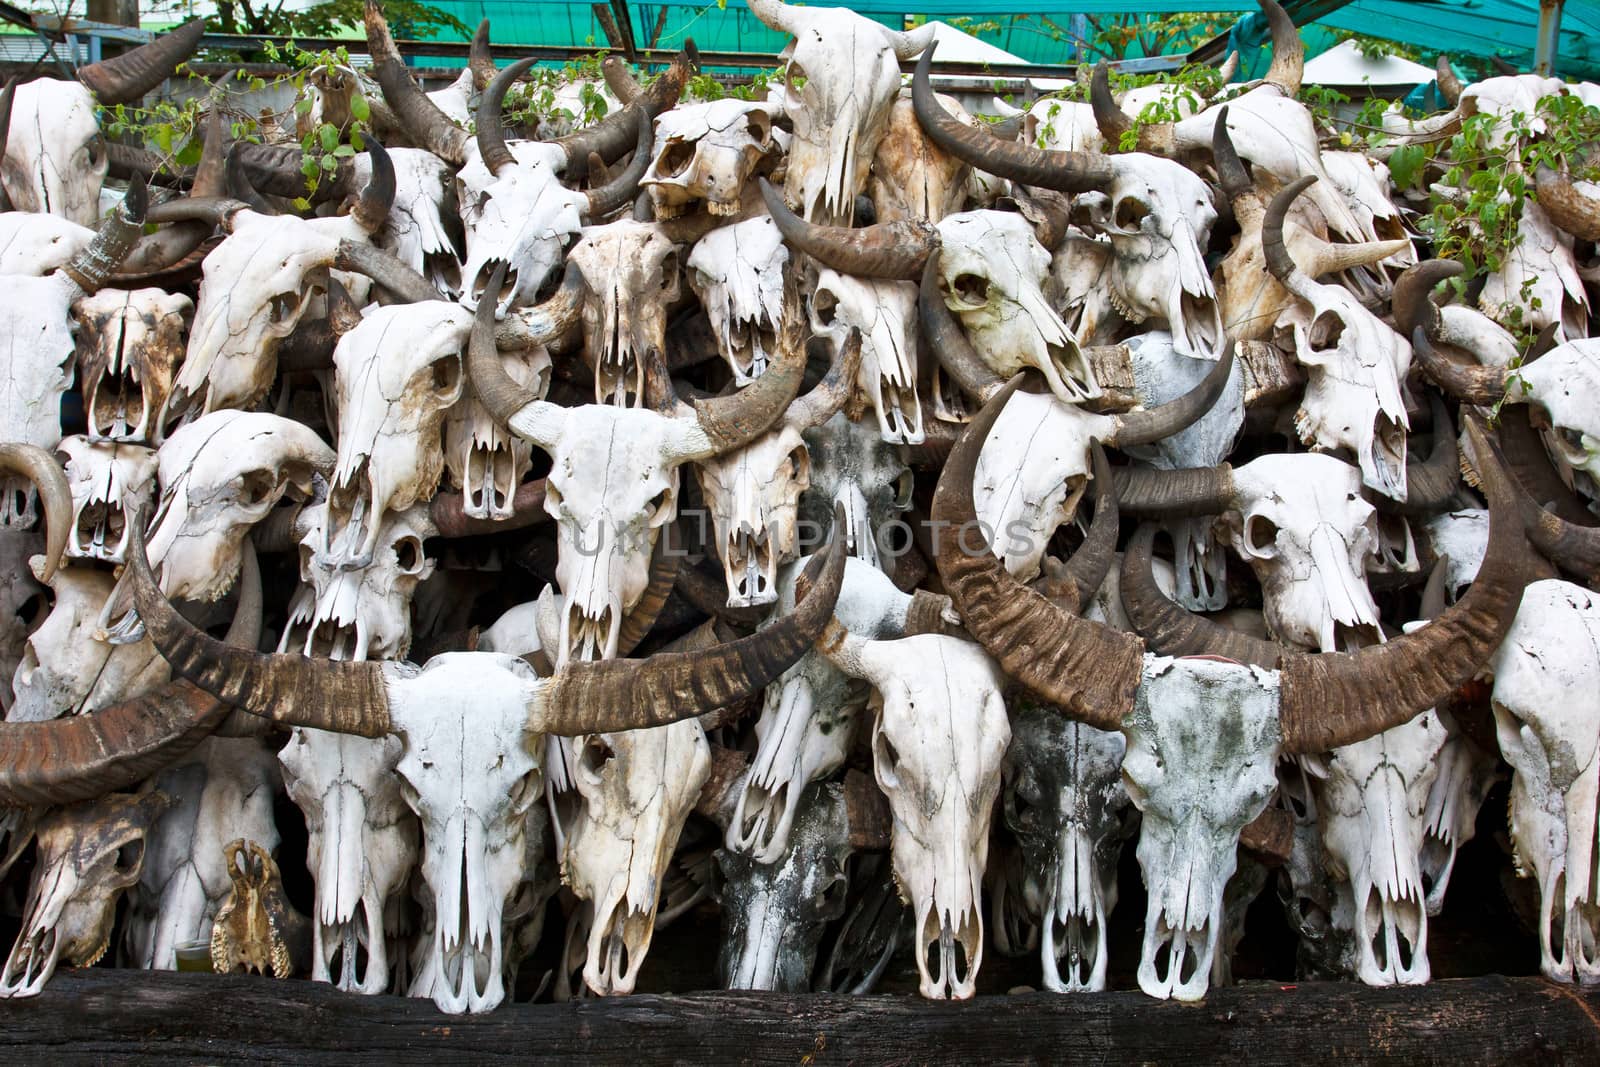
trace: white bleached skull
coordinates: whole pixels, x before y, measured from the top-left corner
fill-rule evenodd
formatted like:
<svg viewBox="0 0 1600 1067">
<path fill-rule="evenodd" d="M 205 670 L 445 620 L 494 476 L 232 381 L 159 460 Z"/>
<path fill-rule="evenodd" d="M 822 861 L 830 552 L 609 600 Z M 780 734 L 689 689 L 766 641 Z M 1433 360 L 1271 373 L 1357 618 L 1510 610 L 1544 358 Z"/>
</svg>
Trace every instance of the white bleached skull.
<svg viewBox="0 0 1600 1067">
<path fill-rule="evenodd" d="M 715 860 L 720 871 L 719 897 L 724 926 L 718 966 L 725 988 L 807 993 L 820 942 L 827 924 L 843 917 L 849 880 L 847 865 L 850 855 L 848 813 L 840 784 L 818 784 L 808 788 L 794 803 L 799 812 L 784 848 L 768 862 L 732 849 L 718 850 Z"/>
<path fill-rule="evenodd" d="M 1515 247 L 1502 257 L 1500 268 L 1488 274 L 1478 300 L 1480 308 L 1494 320 L 1509 327 L 1514 321 L 1526 328 L 1541 330 L 1553 323 L 1558 325 L 1556 340 L 1567 341 L 1588 337 L 1589 301 L 1573 251 L 1573 238 L 1556 227 L 1534 199 L 1523 200 Z"/>
<path fill-rule="evenodd" d="M 154 500 L 157 469 L 156 452 L 142 445 L 103 440 L 95 442 L 79 434 L 62 439 L 56 450 L 66 457 L 65 467 L 73 503 L 73 527 L 68 537 L 67 554 L 72 557 L 122 564 L 133 518 Z"/>
<path fill-rule="evenodd" d="M 61 401 L 73 377 L 72 357 L 73 341 L 67 309 L 82 292 L 62 271 L 42 277 L 9 277 L 7 299 L 0 302 L 0 333 L 13 340 L 0 355 L 0 426 L 5 426 L 5 440 L 52 449 L 62 437 Z M 35 521 L 33 486 L 12 477 L 0 478 L 0 526 L 25 527 Z"/>
<path fill-rule="evenodd" d="M 1600 500 L 1600 416 L 1596 413 L 1592 399 L 1600 385 L 1600 340 L 1580 340 L 1561 345 L 1519 370 L 1518 374 L 1525 385 L 1510 392 L 1513 399 L 1522 399 L 1539 409 L 1551 424 L 1544 438 L 1562 470 L 1570 473 L 1573 484 L 1591 501 Z"/>
<path fill-rule="evenodd" d="M 314 475 L 325 474 L 332 468 L 334 453 L 305 425 L 274 414 L 244 412 L 228 409 L 203 416 L 172 433 L 157 453 L 161 499 L 149 533 L 149 555 L 166 596 L 213 602 L 228 592 L 240 570 L 240 545 L 246 533 L 292 490 L 298 500 L 311 496 Z"/>
<path fill-rule="evenodd" d="M 175 369 L 186 348 L 193 303 L 188 297 L 154 289 L 123 290 L 109 289 L 81 297 L 72 307 L 77 339 L 77 360 L 89 437 L 159 445 L 166 434 L 161 418 L 173 385 Z"/>
<path fill-rule="evenodd" d="M 59 569 L 48 582 L 55 601 L 47 617 L 27 639 L 12 681 L 14 701 L 7 717 L 12 722 L 46 721 L 65 715 L 84 714 L 142 694 L 167 682 L 169 669 L 148 640 L 125 644 L 111 644 L 98 635 L 100 615 L 114 584 L 110 573 L 81 567 Z"/>
<path fill-rule="evenodd" d="M 14 210 L 0 213 L 0 275 L 10 276 L 14 275 L 43 276 L 63 266 L 93 241 L 96 231 L 57 215 Z"/>
<path fill-rule="evenodd" d="M 0 718 L 9 713 L 14 699 L 12 686 L 14 674 L 25 652 L 27 639 L 46 614 L 49 605 L 45 587 L 34 579 L 27 561 L 43 551 L 43 538 L 39 533 L 0 528 L 0 618 L 8 621 L 0 628 Z"/>
<path fill-rule="evenodd" d="M 332 520 L 321 551 L 339 548 L 342 560 L 358 567 L 373 559 L 383 519 L 433 496 L 445 466 L 440 431 L 447 411 L 461 399 L 465 381 L 463 355 L 473 316 L 457 303 L 430 302 L 374 308 L 338 341 L 334 354 L 334 391 L 338 414 L 337 456 L 330 482 L 329 507 Z"/>
<path fill-rule="evenodd" d="M 742 448 L 698 462 L 694 468 L 705 503 L 711 512 L 717 555 L 721 557 L 730 607 L 750 607 L 774 602 L 778 597 L 778 566 L 795 558 L 799 546 L 798 511 L 800 495 L 810 486 L 810 457 L 799 427 L 786 421 Z"/>
<path fill-rule="evenodd" d="M 468 381 L 461 396 L 445 416 L 443 431 L 444 463 L 450 484 L 463 493 L 463 512 L 468 518 L 502 520 L 513 514 L 513 500 L 517 489 L 532 467 L 532 445 L 495 421 L 478 399 Z M 503 350 L 498 353 L 504 371 L 517 383 L 542 400 L 549 388 L 552 365 L 550 354 L 541 344 L 529 348 Z"/>
<path fill-rule="evenodd" d="M 756 864 L 774 864 L 783 856 L 800 809 L 800 797 L 811 783 L 823 781 L 844 765 L 857 734 L 858 714 L 869 699 L 865 685 L 841 672 L 820 652 L 813 648 L 765 690 L 761 712 L 755 724 L 756 750 L 738 794 L 725 837 L 729 852 L 749 853 Z M 834 615 L 854 634 L 874 639 L 902 636 L 910 597 L 898 590 L 887 576 L 866 561 L 849 558 Z M 807 561 L 801 558 L 783 569 L 778 611 L 793 610 L 795 580 Z"/>
<path fill-rule="evenodd" d="M 1123 844 L 1133 831 L 1129 800 L 1121 780 L 1121 764 L 1126 744 L 1122 734 L 1098 730 L 1066 718 L 1051 708 L 1024 703 L 1013 714 L 1011 745 L 1007 753 L 1003 809 L 1006 823 L 1020 844 L 1023 864 L 1023 894 L 1040 916 L 1043 982 L 1055 992 L 1099 991 L 1105 988 L 1108 956 L 1108 920 L 1117 903 L 1117 870 Z"/>
<path fill-rule="evenodd" d="M 507 144 L 517 162 L 492 175 L 473 149 L 468 160 L 456 175 L 457 197 L 466 237 L 467 255 L 461 273 L 462 301 L 474 310 L 498 263 L 509 265 L 502 293 L 489 295 L 497 302 L 497 318 L 516 306 L 531 303 L 545 282 L 561 265 L 569 239 L 578 234 L 586 200 L 562 185 L 556 172 L 563 159 L 559 146 L 538 142 L 512 141 Z"/>
<path fill-rule="evenodd" d="M 297 728 L 278 756 L 288 794 L 305 816 L 308 837 L 306 862 L 316 884 L 313 930 L 312 976 L 315 981 L 331 982 L 343 990 L 371 995 L 389 991 L 392 913 L 403 905 L 402 895 L 418 856 L 418 825 L 401 794 L 401 782 L 395 771 L 403 746 L 397 737 L 374 739 Z"/>
<path fill-rule="evenodd" d="M 389 688 L 394 720 L 403 730 L 404 752 L 396 765 L 403 797 L 422 824 L 422 876 L 431 903 L 432 929 L 407 995 L 431 998 L 441 1010 L 451 1013 L 491 1011 L 506 997 L 504 978 L 506 907 L 529 876 L 526 840 L 528 809 L 542 796 L 541 743 L 528 732 L 528 691 L 536 680 L 533 670 L 513 656 L 450 652 L 433 658 L 424 669 L 398 665 Z"/>
<path fill-rule="evenodd" d="M 1271 633 L 1285 644 L 1324 651 L 1341 651 L 1382 640 L 1377 610 L 1364 577 L 1378 547 L 1377 513 L 1362 495 L 1360 471 L 1332 457 L 1310 453 L 1264 456 L 1234 469 L 1235 507 L 1222 517 L 1223 536 L 1254 570 L 1263 590 L 1265 616 Z"/>
<path fill-rule="evenodd" d="M 922 996 L 932 999 L 964 999 L 972 997 L 983 954 L 983 921 L 980 898 L 993 810 L 1001 785 L 1001 765 L 1011 733 L 1003 697 L 1005 676 L 977 644 L 931 633 L 891 641 L 869 641 L 850 635 L 830 650 L 826 633 L 823 646 L 839 669 L 871 683 L 879 709 L 873 730 L 872 749 L 876 781 L 888 798 L 892 815 L 891 852 L 896 880 L 914 916 L 914 942 Z"/>
<path fill-rule="evenodd" d="M 1165 325 L 1179 354 L 1198 359 L 1219 359 L 1225 342 L 1220 307 L 1203 257 L 1216 216 L 1209 188 L 1193 171 L 1173 161 L 1143 154 L 1119 155 L 1114 179 L 1108 191 L 1111 203 L 1105 229 L 1114 250 L 1110 277 L 1114 304 L 1128 322 Z"/>
<path fill-rule="evenodd" d="M 328 504 L 309 505 L 298 515 L 294 529 L 300 534 L 300 574 L 302 584 L 292 601 L 277 651 L 337 659 L 372 660 L 404 659 L 410 649 L 412 634 L 411 600 L 418 584 L 434 572 L 435 562 L 424 555 L 424 541 L 436 533 L 425 503 L 385 515 L 377 525 L 377 539 L 369 558 L 360 566 L 350 562 L 346 545 L 328 543 Z"/>
<path fill-rule="evenodd" d="M 640 185 L 648 190 L 657 220 L 675 218 L 702 201 L 711 215 L 728 216 L 738 213 L 743 190 L 763 161 L 772 156 L 777 149 L 773 126 L 775 108 L 767 103 L 727 99 L 676 107 L 656 117 L 654 154 Z"/>
<path fill-rule="evenodd" d="M 592 909 L 583 974 L 588 989 L 602 996 L 630 994 L 651 943 L 663 881 L 684 825 L 712 768 L 706 733 L 692 717 L 669 725 L 616 733 L 589 734 L 572 740 L 569 761 L 579 802 L 561 831 L 565 842 L 560 858 L 564 882 Z"/>
<path fill-rule="evenodd" d="M 228 408 L 250 408 L 266 395 L 275 378 L 277 347 L 296 327 L 316 296 L 327 293 L 329 267 L 341 240 L 366 244 L 369 234 L 351 216 L 305 219 L 240 210 L 232 216 L 230 234 L 204 258 L 196 308 L 187 352 L 168 403 L 174 415 L 205 414 Z"/>
<path fill-rule="evenodd" d="M 1600 807 L 1600 669 L 1600 603 L 1592 592 L 1570 583 L 1552 580 L 1529 584 L 1508 635 L 1490 661 L 1495 677 L 1491 698 L 1500 752 L 1513 769 L 1509 819 L 1517 873 L 1538 879 L 1541 972 L 1557 981 L 1600 984 L 1600 894 L 1596 893 L 1597 815 Z"/>
<path fill-rule="evenodd" d="M 1040 370 L 1054 395 L 1068 404 L 1099 396 L 1101 391 L 1075 337 L 1047 301 L 1041 288 L 1050 268 L 1050 254 L 1039 243 L 1029 222 L 1019 213 L 984 210 L 949 215 L 937 224 L 941 239 L 940 274 L 946 305 L 960 320 L 979 355 L 1004 379 L 1030 366 Z"/>
<path fill-rule="evenodd" d="M 822 267 L 806 303 L 813 333 L 826 339 L 835 358 L 853 328 L 861 331 L 862 351 L 856 389 L 871 403 L 884 442 L 916 445 L 924 440 L 923 416 L 917 390 L 920 331 L 917 316 L 917 287 L 911 282 L 858 278 Z"/>
<path fill-rule="evenodd" d="M 736 384 L 742 386 L 761 374 L 777 353 L 777 339 L 784 311 L 784 280 L 790 254 L 775 223 L 765 215 L 715 229 L 696 243 L 686 262 L 688 279 L 711 324 L 721 356 L 728 362 Z"/>
<path fill-rule="evenodd" d="M 825 533 L 831 529 L 835 507 L 842 506 L 845 512 L 847 549 L 851 555 L 881 568 L 892 564 L 894 553 L 906 547 L 893 536 L 893 526 L 911 506 L 914 479 L 900 448 L 885 441 L 869 422 L 853 422 L 841 411 L 824 424 L 804 434 L 811 460 L 811 488 L 801 496 L 800 522 Z"/>
<path fill-rule="evenodd" d="M 150 826 L 172 801 L 166 794 L 153 790 L 139 795 L 113 793 L 96 800 L 53 809 L 42 815 L 35 832 L 38 844 L 36 864 L 22 921 L 22 927 L 0 974 L 0 998 L 33 996 L 40 993 L 61 961 L 72 967 L 92 967 L 108 951 L 119 897 L 140 878 Z"/>
<path fill-rule="evenodd" d="M 1423 845 L 1425 815 L 1431 788 L 1438 773 L 1437 757 L 1447 737 L 1437 715 L 1430 711 L 1407 723 L 1357 743 L 1333 750 L 1322 760 L 1307 760 L 1317 801 L 1318 820 L 1329 873 L 1341 882 L 1333 917 L 1335 924 L 1353 933 L 1354 973 L 1367 985 L 1424 984 L 1431 974 L 1427 952 L 1426 892 L 1419 861 Z"/>
<path fill-rule="evenodd" d="M 1391 180 L 1385 163 L 1358 152 L 1323 151 L 1321 161 L 1334 187 L 1341 193 L 1361 228 L 1363 239 L 1370 241 L 1407 239 L 1410 235 L 1399 211 L 1390 199 Z M 1416 250 L 1410 246 L 1379 262 L 1376 268 L 1368 267 L 1339 272 L 1340 280 L 1368 304 L 1379 302 L 1390 293 L 1388 273 L 1401 271 L 1417 262 Z"/>
<path fill-rule="evenodd" d="M 1157 999 L 1197 1000 L 1205 996 L 1221 931 L 1225 888 L 1236 868 L 1239 835 L 1265 808 L 1277 785 L 1276 764 L 1281 741 L 1277 674 L 1253 667 L 1206 659 L 1175 659 L 1146 655 L 1134 710 L 1122 724 L 1127 746 L 1122 765 L 1124 787 L 1142 816 L 1137 855 L 1148 895 L 1138 979 L 1141 990 Z"/>
<path fill-rule="evenodd" d="M 97 122 L 94 96 L 88 88 L 75 82 L 42 78 L 16 85 L 3 159 L 0 163 L 0 183 L 15 210 L 59 215 L 79 225 L 93 226 L 100 215 L 99 198 L 109 161 L 106 142 Z"/>
<path fill-rule="evenodd" d="M 772 28 L 795 36 L 782 55 L 785 65 L 781 97 L 784 114 L 792 121 L 794 137 L 789 150 L 785 197 L 809 222 L 850 222 L 854 198 L 863 191 L 874 155 L 886 131 L 889 112 L 902 84 L 897 60 L 916 57 L 932 38 L 932 26 L 912 33 L 897 33 L 848 9 L 813 10 L 776 2 L 752 5 L 752 13 Z"/>
<path fill-rule="evenodd" d="M 455 235 L 455 198 L 452 168 L 440 158 L 420 149 L 397 148 L 388 151 L 396 176 L 396 193 L 385 225 L 386 243 L 398 258 L 429 279 L 441 293 L 458 295 L 462 286 L 461 263 Z M 356 183 L 363 186 L 371 175 L 370 155 L 358 154 L 352 169 Z"/>
<path fill-rule="evenodd" d="M 577 267 L 587 284 L 582 313 L 586 355 L 595 367 L 595 402 L 635 407 L 643 402 L 645 355 L 652 349 L 664 351 L 667 313 L 679 300 L 682 289 L 681 250 L 659 224 L 623 220 L 583 230 L 583 238 L 572 250 L 567 261 Z"/>
</svg>

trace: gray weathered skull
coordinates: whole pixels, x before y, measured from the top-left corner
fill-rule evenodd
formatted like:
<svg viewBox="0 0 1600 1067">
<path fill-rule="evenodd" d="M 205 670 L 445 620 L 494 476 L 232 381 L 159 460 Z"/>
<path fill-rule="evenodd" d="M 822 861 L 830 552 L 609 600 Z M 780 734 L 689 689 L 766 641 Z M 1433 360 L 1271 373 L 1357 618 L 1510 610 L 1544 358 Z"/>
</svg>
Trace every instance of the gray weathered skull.
<svg viewBox="0 0 1600 1067">
<path fill-rule="evenodd" d="M 156 289 L 125 290 L 109 289 L 82 297 L 72 306 L 77 338 L 77 359 L 89 437 L 161 445 L 166 430 L 161 418 L 172 388 L 175 368 L 188 342 L 188 318 L 194 307 L 190 298 Z"/>
<path fill-rule="evenodd" d="M 1041 922 L 1041 956 L 1044 986 L 1058 993 L 1106 989 L 1108 919 L 1117 902 L 1117 869 L 1123 843 L 1132 834 L 1128 795 L 1121 782 L 1121 763 L 1126 744 L 1122 734 L 1097 730 L 1069 719 L 1050 708 L 1024 703 L 1014 712 L 1003 799 L 1005 821 L 1022 846 L 1024 896 L 1036 903 Z"/>
<path fill-rule="evenodd" d="M 664 351 L 667 313 L 678 301 L 682 288 L 681 249 L 659 224 L 623 220 L 583 230 L 583 238 L 572 250 L 567 260 L 581 272 L 587 287 L 582 311 L 586 352 L 595 369 L 595 402 L 635 407 L 643 402 L 644 356 L 652 349 Z"/>
<path fill-rule="evenodd" d="M 1175 659 L 1146 655 L 1134 710 L 1122 724 L 1127 746 L 1122 766 L 1124 787 L 1143 815 L 1137 854 L 1148 895 L 1138 982 L 1144 992 L 1159 999 L 1198 1000 L 1205 995 L 1221 930 L 1225 886 L 1235 871 L 1240 831 L 1263 811 L 1277 785 L 1276 766 L 1281 739 L 1277 674 L 1252 667 L 1206 659 Z"/>
<path fill-rule="evenodd" d="M 61 961 L 75 967 L 90 967 L 101 959 L 109 947 L 118 900 L 140 877 L 149 828 L 172 801 L 166 794 L 156 791 L 136 795 L 114 793 L 97 800 L 54 809 L 42 815 L 36 829 L 38 854 L 20 931 L 0 974 L 0 998 L 33 996 L 39 994 Z"/>
<path fill-rule="evenodd" d="M 910 508 L 914 481 L 900 448 L 884 441 L 882 435 L 867 421 L 853 422 L 842 412 L 805 436 L 811 459 L 811 488 L 801 496 L 800 521 L 824 532 L 831 529 L 835 507 L 845 508 L 847 548 L 851 554 L 876 566 L 887 565 L 895 549 L 904 549 L 891 535 L 891 526 Z M 880 551 L 880 536 L 886 542 Z"/>
<path fill-rule="evenodd" d="M 966 197 L 967 180 L 971 172 L 967 164 L 934 145 L 917 122 L 910 100 L 901 96 L 891 107 L 885 137 L 878 145 L 867 187 L 879 223 L 919 218 L 934 224 L 959 209 Z M 946 112 L 969 125 L 976 123 L 955 98 L 939 95 L 937 99 Z"/>
</svg>

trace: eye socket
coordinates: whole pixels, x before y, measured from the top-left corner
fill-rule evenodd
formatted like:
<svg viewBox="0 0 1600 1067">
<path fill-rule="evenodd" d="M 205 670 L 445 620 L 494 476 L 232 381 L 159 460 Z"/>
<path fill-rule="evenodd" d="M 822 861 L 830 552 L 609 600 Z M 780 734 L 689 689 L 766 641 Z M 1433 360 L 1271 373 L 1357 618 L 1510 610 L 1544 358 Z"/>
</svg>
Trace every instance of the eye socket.
<svg viewBox="0 0 1600 1067">
<path fill-rule="evenodd" d="M 770 140 L 771 132 L 771 118 L 763 112 L 753 112 L 748 116 L 747 127 L 748 135 L 756 142 L 759 147 L 765 148 Z"/>
<path fill-rule="evenodd" d="M 512 810 L 519 813 L 527 810 L 530 805 L 537 799 L 542 791 L 539 772 L 533 771 L 520 778 L 513 786 L 509 795 L 509 799 Z"/>
<path fill-rule="evenodd" d="M 784 79 L 785 95 L 788 100 L 797 104 L 801 102 L 800 94 L 808 81 L 808 75 L 801 63 L 791 60 L 786 69 Z"/>
<path fill-rule="evenodd" d="M 1135 782 L 1124 770 L 1122 781 L 1124 788 L 1133 804 L 1142 810 L 1147 803 L 1148 795 L 1144 789 Z"/>
<path fill-rule="evenodd" d="M 847 876 L 842 872 L 835 872 L 812 900 L 812 908 L 815 918 L 824 921 L 839 917 L 843 914 L 847 900 L 849 883 Z"/>
<path fill-rule="evenodd" d="M 812 299 L 812 310 L 817 322 L 823 327 L 833 326 L 837 316 L 838 299 L 832 291 L 824 288 L 818 288 L 814 293 Z"/>
<path fill-rule="evenodd" d="M 431 367 L 432 387 L 436 395 L 445 396 L 453 394 L 460 388 L 462 380 L 462 363 L 458 354 L 453 354 L 434 362 Z"/>
<path fill-rule="evenodd" d="M 807 447 L 803 444 L 793 449 L 787 458 L 787 464 L 788 476 L 791 481 L 809 480 L 809 453 Z"/>
<path fill-rule="evenodd" d="M 269 318 L 272 323 L 277 324 L 287 321 L 298 309 L 300 302 L 300 294 L 296 292 L 288 292 L 275 295 L 269 302 Z"/>
<path fill-rule="evenodd" d="M 874 759 L 877 774 L 883 786 L 890 789 L 897 788 L 899 783 L 898 772 L 900 757 L 897 750 L 882 729 L 876 731 L 873 739 Z"/>
<path fill-rule="evenodd" d="M 420 572 L 425 562 L 425 557 L 421 540 L 415 537 L 409 536 L 400 540 L 395 546 L 394 550 L 398 567 L 401 572 L 408 575 Z"/>
<path fill-rule="evenodd" d="M 1140 228 L 1143 221 L 1150 213 L 1150 207 L 1138 197 L 1128 196 L 1118 201 L 1113 216 L 1115 225 L 1121 230 L 1134 230 Z"/>
<path fill-rule="evenodd" d="M 1027 795 L 1020 786 L 1004 792 L 1004 812 L 1007 825 L 1016 832 L 1023 833 L 1034 829 L 1039 825 L 1040 813 L 1034 798 Z"/>
<path fill-rule="evenodd" d="M 1257 555 L 1265 555 L 1275 551 L 1279 528 L 1272 520 L 1262 513 L 1254 513 L 1246 520 L 1244 531 L 1244 539 L 1246 546 L 1251 553 Z"/>
<path fill-rule="evenodd" d="M 1588 452 L 1582 431 L 1567 426 L 1555 426 L 1553 436 L 1564 458 L 1570 465 L 1579 466 L 1588 462 Z"/>
<path fill-rule="evenodd" d="M 988 303 L 989 281 L 980 275 L 969 273 L 963 273 L 956 276 L 950 284 L 951 295 L 960 303 L 973 307 L 982 307 Z"/>
<path fill-rule="evenodd" d="M 695 153 L 694 143 L 680 140 L 670 140 L 664 147 L 658 160 L 656 170 L 657 176 L 678 177 L 687 169 L 694 159 Z"/>
<path fill-rule="evenodd" d="M 661 276 L 660 287 L 663 292 L 671 291 L 676 287 L 680 269 L 677 253 L 675 251 L 663 257 L 661 265 Z"/>
<path fill-rule="evenodd" d="M 85 144 L 85 154 L 88 164 L 92 167 L 97 167 L 105 155 L 106 149 L 104 137 L 98 134 Z"/>
<path fill-rule="evenodd" d="M 276 488 L 276 480 L 270 471 L 263 470 L 249 471 L 240 477 L 240 501 L 248 506 L 258 505 L 270 499 Z"/>
<path fill-rule="evenodd" d="M 590 734 L 586 736 L 577 761 L 578 770 L 592 783 L 598 783 L 605 768 L 615 757 L 615 752 L 601 735 Z"/>
<path fill-rule="evenodd" d="M 657 519 L 671 503 L 672 492 L 670 488 L 661 491 L 646 507 L 647 522 L 653 525 Z"/>
<path fill-rule="evenodd" d="M 896 510 L 905 511 L 911 509 L 915 484 L 914 475 L 908 468 L 901 471 L 894 484 L 895 494 L 893 505 Z"/>
<path fill-rule="evenodd" d="M 116 874 L 124 876 L 133 876 L 141 871 L 145 845 L 142 837 L 128 842 L 121 846 L 116 854 L 115 869 Z"/>
<path fill-rule="evenodd" d="M 1307 336 L 1308 343 L 1314 351 L 1322 351 L 1337 348 L 1345 328 L 1345 323 L 1342 317 L 1332 312 L 1325 312 L 1315 317 Z"/>
</svg>

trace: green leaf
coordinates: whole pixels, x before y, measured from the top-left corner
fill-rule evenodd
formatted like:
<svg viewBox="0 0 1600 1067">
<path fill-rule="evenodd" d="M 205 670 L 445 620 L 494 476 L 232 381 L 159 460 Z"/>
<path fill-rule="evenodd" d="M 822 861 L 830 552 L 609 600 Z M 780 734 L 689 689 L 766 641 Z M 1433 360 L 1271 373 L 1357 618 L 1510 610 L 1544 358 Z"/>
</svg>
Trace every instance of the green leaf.
<svg viewBox="0 0 1600 1067">
<path fill-rule="evenodd" d="M 340 138 L 338 129 L 333 125 L 324 123 L 319 127 L 318 134 L 323 151 L 330 153 L 338 146 Z"/>
<path fill-rule="evenodd" d="M 352 148 L 358 152 L 365 150 L 365 146 L 364 139 L 359 132 L 352 130 L 349 135 L 349 141 Z"/>
<path fill-rule="evenodd" d="M 293 199 L 292 204 L 297 211 L 309 211 L 311 207 L 310 201 L 304 197 Z"/>
<path fill-rule="evenodd" d="M 156 144 L 161 153 L 166 154 L 171 152 L 174 133 L 173 128 L 168 124 L 156 126 L 152 132 Z"/>
<path fill-rule="evenodd" d="M 337 169 L 337 160 L 331 155 L 325 155 L 321 158 L 320 165 L 322 170 L 331 173 Z"/>
<path fill-rule="evenodd" d="M 1397 148 L 1391 155 L 1388 162 L 1391 177 L 1397 187 L 1401 189 L 1412 188 L 1416 183 L 1426 159 L 1426 153 L 1422 145 L 1408 145 Z"/>
<path fill-rule="evenodd" d="M 313 101 L 308 97 L 302 97 L 296 101 L 295 108 L 296 115 L 304 115 L 309 114 L 313 106 Z"/>
<path fill-rule="evenodd" d="M 351 146 L 347 144 L 341 144 L 334 149 L 332 155 L 338 158 L 352 158 L 355 154 L 355 149 Z"/>
<path fill-rule="evenodd" d="M 368 121 L 370 117 L 370 106 L 364 95 L 357 93 L 352 96 L 350 103 L 351 116 L 356 120 L 362 122 Z"/>
</svg>

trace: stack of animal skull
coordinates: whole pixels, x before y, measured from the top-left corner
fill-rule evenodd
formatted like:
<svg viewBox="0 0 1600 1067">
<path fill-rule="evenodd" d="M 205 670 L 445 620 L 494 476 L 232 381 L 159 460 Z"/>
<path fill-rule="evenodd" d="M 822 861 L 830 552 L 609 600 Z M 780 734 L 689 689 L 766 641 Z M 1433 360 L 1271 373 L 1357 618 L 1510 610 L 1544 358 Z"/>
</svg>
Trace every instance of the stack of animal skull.
<svg viewBox="0 0 1600 1067">
<path fill-rule="evenodd" d="M 1406 226 L 1428 194 L 1395 188 L 1381 159 L 1324 138 L 1300 100 L 1300 40 L 1278 4 L 1261 0 L 1275 46 L 1267 76 L 1201 97 L 1153 86 L 1116 94 L 1102 69 L 1083 100 L 1041 101 L 1013 141 L 932 88 L 933 28 L 899 32 L 846 10 L 747 0 L 754 17 L 790 37 L 781 84 L 764 99 L 691 100 L 692 45 L 647 85 L 608 60 L 606 116 L 585 127 L 564 114 L 515 136 L 502 105 L 528 61 L 496 72 L 482 45 L 456 85 L 425 95 L 399 59 L 377 0 L 368 0 L 369 70 L 318 71 L 310 117 L 349 127 L 352 93 L 370 93 L 373 131 L 304 208 L 299 149 L 231 142 L 217 120 L 170 200 L 146 192 L 152 161 L 129 150 L 111 171 L 92 106 L 139 100 L 198 43 L 198 21 L 125 58 L 5 89 L 3 371 L 0 752 L 23 752 L 22 723 L 54 731 L 44 765 L 0 765 L 0 875 L 25 904 L 0 996 L 37 995 L 60 965 L 169 969 L 198 942 L 217 964 L 430 999 L 444 1012 L 487 1011 L 518 995 L 610 996 L 664 986 L 677 925 L 721 930 L 720 968 L 700 983 L 791 992 L 888 988 L 966 999 L 995 967 L 1062 994 L 1115 986 L 1113 939 L 1143 937 L 1132 983 L 1153 997 L 1195 1000 L 1226 980 L 1252 898 L 1277 894 L 1301 973 L 1387 985 L 1429 981 L 1428 920 L 1448 907 L 1455 860 L 1499 782 L 1545 975 L 1600 984 L 1595 801 L 1600 794 L 1600 427 L 1590 402 L 1600 369 L 1590 310 L 1600 194 L 1561 173 L 1529 174 L 1518 245 L 1468 305 L 1433 292 L 1451 274 Z M 1600 99 L 1595 86 L 1509 75 L 1470 85 L 1446 114 L 1386 120 L 1391 145 L 1449 136 L 1467 116 L 1492 116 L 1499 137 L 1538 139 L 1540 98 Z M 715 663 L 725 672 L 678 700 L 573 702 L 571 694 Z M 1145 916 L 1117 916 L 1122 847 L 1131 841 L 1147 899 Z M 807 615 L 833 544 L 847 552 L 831 613 Z M 131 748 L 91 754 L 87 730 Z M 1531 359 L 1520 326 L 1549 327 Z"/>
</svg>

